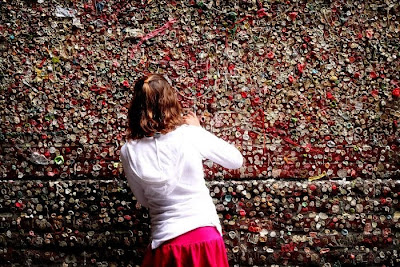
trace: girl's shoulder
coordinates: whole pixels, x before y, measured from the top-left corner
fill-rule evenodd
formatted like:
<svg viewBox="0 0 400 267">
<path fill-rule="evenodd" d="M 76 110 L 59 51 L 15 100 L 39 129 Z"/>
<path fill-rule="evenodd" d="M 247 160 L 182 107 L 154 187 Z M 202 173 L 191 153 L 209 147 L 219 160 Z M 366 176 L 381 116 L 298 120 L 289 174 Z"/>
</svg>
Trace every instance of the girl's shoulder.
<svg viewBox="0 0 400 267">
<path fill-rule="evenodd" d="M 196 140 L 196 139 L 204 137 L 204 132 L 206 131 L 203 127 L 199 126 L 184 124 L 180 126 L 174 131 L 179 135 L 182 135 L 186 138 L 184 139 L 189 139 Z"/>
<path fill-rule="evenodd" d="M 137 144 L 139 140 L 138 139 L 136 140 L 128 139 L 130 140 L 126 140 L 124 144 L 121 146 L 120 153 L 124 155 L 128 152 L 129 148 L 133 148 Z"/>
<path fill-rule="evenodd" d="M 180 126 L 175 130 L 190 132 L 201 132 L 203 128 L 199 126 L 184 124 Z"/>
</svg>

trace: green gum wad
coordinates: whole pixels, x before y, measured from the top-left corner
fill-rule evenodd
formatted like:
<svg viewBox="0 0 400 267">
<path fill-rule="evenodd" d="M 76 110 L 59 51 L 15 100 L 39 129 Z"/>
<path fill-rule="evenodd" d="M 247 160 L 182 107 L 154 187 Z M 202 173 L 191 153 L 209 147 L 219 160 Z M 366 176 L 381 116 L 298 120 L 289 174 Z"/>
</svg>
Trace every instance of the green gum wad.
<svg viewBox="0 0 400 267">
<path fill-rule="evenodd" d="M 59 155 L 60 156 L 56 156 L 54 159 L 54 162 L 58 165 L 60 165 L 64 163 L 64 159 L 63 156 Z"/>
</svg>

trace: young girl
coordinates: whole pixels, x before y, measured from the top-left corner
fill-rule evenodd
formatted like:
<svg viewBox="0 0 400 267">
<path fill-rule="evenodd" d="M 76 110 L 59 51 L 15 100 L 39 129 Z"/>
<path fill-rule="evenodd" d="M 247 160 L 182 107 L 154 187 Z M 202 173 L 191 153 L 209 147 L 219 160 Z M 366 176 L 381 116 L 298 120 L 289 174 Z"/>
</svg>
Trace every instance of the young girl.
<svg viewBox="0 0 400 267">
<path fill-rule="evenodd" d="M 172 87 L 161 75 L 153 74 L 136 81 L 128 116 L 129 120 L 129 134 L 127 142 L 121 148 L 121 159 L 128 183 L 138 202 L 149 209 L 151 221 L 152 238 L 151 245 L 145 255 L 142 267 L 176 267 L 228 267 L 226 251 L 222 236 L 221 226 L 213 201 L 205 184 L 202 160 L 209 159 L 226 168 L 235 169 L 241 167 L 243 158 L 239 151 L 233 146 L 202 128 L 195 114 L 182 115 L 182 108 Z"/>
</svg>

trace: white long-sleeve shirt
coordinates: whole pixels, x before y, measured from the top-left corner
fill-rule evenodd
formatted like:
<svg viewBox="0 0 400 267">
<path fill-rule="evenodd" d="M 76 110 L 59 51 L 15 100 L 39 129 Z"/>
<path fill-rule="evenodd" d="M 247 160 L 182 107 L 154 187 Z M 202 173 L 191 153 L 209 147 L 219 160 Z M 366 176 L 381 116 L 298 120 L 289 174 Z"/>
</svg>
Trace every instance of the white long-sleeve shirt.
<svg viewBox="0 0 400 267">
<path fill-rule="evenodd" d="M 128 183 L 138 202 L 149 209 L 151 221 L 152 237 L 151 245 L 153 249 L 159 246 L 164 242 L 199 227 L 206 226 L 215 226 L 222 236 L 221 225 L 213 201 L 205 184 L 202 160 L 208 159 L 226 168 L 236 169 L 242 166 L 243 156 L 234 146 L 210 133 L 201 127 L 185 124 L 166 134 L 158 137 L 148 137 L 137 140 L 130 140 L 122 146 L 120 156 Z"/>
</svg>

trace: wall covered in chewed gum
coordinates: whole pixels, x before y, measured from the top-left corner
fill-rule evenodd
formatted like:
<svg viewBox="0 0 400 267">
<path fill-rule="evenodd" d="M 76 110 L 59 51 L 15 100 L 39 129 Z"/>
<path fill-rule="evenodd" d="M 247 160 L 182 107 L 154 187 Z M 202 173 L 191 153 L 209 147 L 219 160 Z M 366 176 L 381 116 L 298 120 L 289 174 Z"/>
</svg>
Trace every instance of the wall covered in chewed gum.
<svg viewBox="0 0 400 267">
<path fill-rule="evenodd" d="M 207 183 L 221 219 L 231 266 L 305 265 L 324 266 L 361 265 L 368 266 L 395 266 L 399 264 L 400 212 L 399 201 L 400 137 L 400 91 L 399 2 L 392 0 L 381 2 L 369 1 L 170 1 L 80 0 L 59 2 L 40 0 L 2 0 L 0 4 L 0 120 L 0 265 L 43 266 L 59 265 L 132 266 L 139 265 L 150 234 L 148 212 L 138 204 L 126 185 L 118 151 L 126 139 L 127 111 L 135 80 L 147 73 L 161 73 L 172 83 L 184 107 L 195 110 L 205 129 L 236 145 L 245 157 L 244 166 L 238 170 L 227 170 L 208 161 L 204 162 Z"/>
</svg>

